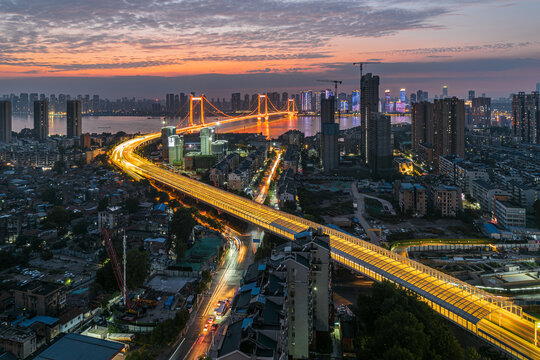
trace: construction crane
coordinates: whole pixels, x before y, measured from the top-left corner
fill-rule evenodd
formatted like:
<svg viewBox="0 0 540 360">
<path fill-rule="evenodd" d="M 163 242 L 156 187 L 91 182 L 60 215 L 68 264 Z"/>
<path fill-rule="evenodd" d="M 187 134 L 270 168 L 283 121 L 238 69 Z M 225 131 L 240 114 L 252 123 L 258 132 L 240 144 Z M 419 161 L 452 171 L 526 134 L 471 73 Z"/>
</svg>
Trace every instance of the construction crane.
<svg viewBox="0 0 540 360">
<path fill-rule="evenodd" d="M 359 78 L 360 83 L 359 84 L 360 96 L 363 96 L 362 91 L 363 93 L 363 82 L 362 78 L 363 74 L 363 65 L 370 64 L 377 64 L 382 63 L 379 61 L 368 61 L 364 62 L 355 62 L 354 61 L 353 66 L 359 66 L 360 74 L 360 80 Z"/>
<path fill-rule="evenodd" d="M 379 64 L 382 62 L 378 61 L 367 61 L 365 62 L 355 62 L 354 61 L 353 66 L 359 66 L 360 74 L 360 82 L 363 74 L 363 65 L 370 64 Z"/>
<path fill-rule="evenodd" d="M 335 91 L 334 95 L 336 98 L 337 100 L 337 95 L 338 95 L 337 91 L 338 87 L 338 84 L 342 84 L 342 81 L 336 80 L 316 80 L 320 82 L 325 82 L 334 83 Z"/>
<path fill-rule="evenodd" d="M 126 308 L 130 308 L 131 306 L 127 292 L 126 275 L 126 238 L 124 233 L 123 240 L 124 251 L 123 258 L 123 268 L 124 270 L 122 275 L 114 247 L 112 241 L 110 238 L 109 233 L 105 227 L 102 227 L 102 235 L 108 255 L 110 259 L 112 267 L 116 280 L 118 286 L 123 296 Z"/>
<path fill-rule="evenodd" d="M 338 80 L 316 80 L 320 82 L 325 82 L 334 83 L 335 92 L 334 95 L 336 109 L 338 112 L 338 119 L 340 119 L 340 109 L 338 101 L 338 95 L 337 91 L 338 87 L 338 84 L 342 84 L 342 81 Z"/>
</svg>

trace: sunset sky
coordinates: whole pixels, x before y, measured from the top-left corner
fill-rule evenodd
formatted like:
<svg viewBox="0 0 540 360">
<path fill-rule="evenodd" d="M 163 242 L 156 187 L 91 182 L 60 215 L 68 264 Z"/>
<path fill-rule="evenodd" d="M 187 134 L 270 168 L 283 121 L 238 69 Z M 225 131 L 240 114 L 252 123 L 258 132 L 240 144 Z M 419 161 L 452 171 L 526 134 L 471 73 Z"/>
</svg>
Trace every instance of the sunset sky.
<svg viewBox="0 0 540 360">
<path fill-rule="evenodd" d="M 358 82 L 358 70 L 351 65 L 353 61 L 379 60 L 384 64 L 368 65 L 365 69 L 381 75 L 381 87 L 397 91 L 401 86 L 411 90 L 424 89 L 440 95 L 442 85 L 447 84 L 452 95 L 464 96 L 469 88 L 495 96 L 505 96 L 514 91 L 531 91 L 540 80 L 540 0 L 414 0 L 368 0 L 338 1 L 292 0 L 268 1 L 202 0 L 198 1 L 106 0 L 0 0 L 0 93 L 27 91 L 96 93 L 111 97 L 123 96 L 154 97 L 169 92 L 190 91 L 204 92 L 210 96 L 227 96 L 231 91 L 283 90 L 293 91 L 304 88 L 320 89 L 319 77 L 344 80 L 343 90 L 352 90 Z"/>
</svg>

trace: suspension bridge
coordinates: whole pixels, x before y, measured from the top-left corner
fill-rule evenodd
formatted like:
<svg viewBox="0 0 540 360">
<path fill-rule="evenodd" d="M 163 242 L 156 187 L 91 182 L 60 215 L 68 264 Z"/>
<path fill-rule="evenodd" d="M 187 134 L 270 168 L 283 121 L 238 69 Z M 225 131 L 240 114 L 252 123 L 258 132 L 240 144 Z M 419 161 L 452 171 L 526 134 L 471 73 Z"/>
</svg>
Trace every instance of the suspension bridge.
<svg viewBox="0 0 540 360">
<path fill-rule="evenodd" d="M 285 116 L 292 117 L 299 113 L 295 100 L 290 98 L 279 108 L 270 101 L 267 94 L 256 94 L 256 101 L 252 101 L 250 106 L 247 110 L 243 110 L 241 114 L 229 114 L 221 110 L 210 102 L 206 96 L 203 94 L 199 96 L 190 95 L 189 101 L 184 104 L 182 108 L 177 111 L 177 116 L 183 112 L 185 108 L 189 108 L 189 110 L 176 126 L 179 129 L 187 129 L 196 130 L 209 125 L 253 119 L 269 121 L 270 117 L 281 116 Z"/>
</svg>

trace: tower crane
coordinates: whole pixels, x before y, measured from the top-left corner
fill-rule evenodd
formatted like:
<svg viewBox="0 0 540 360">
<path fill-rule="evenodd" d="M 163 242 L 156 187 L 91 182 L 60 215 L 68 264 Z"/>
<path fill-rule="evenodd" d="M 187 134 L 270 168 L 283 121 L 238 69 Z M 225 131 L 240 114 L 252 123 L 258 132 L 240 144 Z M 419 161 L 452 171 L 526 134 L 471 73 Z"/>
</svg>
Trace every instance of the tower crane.
<svg viewBox="0 0 540 360">
<path fill-rule="evenodd" d="M 335 105 L 337 109 L 338 113 L 338 120 L 340 117 L 340 110 L 338 100 L 338 94 L 337 90 L 338 88 L 338 84 L 342 84 L 342 81 L 338 80 L 316 80 L 320 82 L 325 82 L 334 83 L 335 92 L 334 95 L 335 101 Z"/>
<path fill-rule="evenodd" d="M 316 80 L 320 82 L 325 82 L 334 83 L 335 92 L 334 94 L 337 99 L 337 94 L 338 84 L 342 84 L 342 81 L 338 80 Z"/>
<path fill-rule="evenodd" d="M 114 275 L 116 279 L 117 284 L 123 296 L 124 300 L 124 304 L 127 308 L 131 308 L 131 304 L 128 295 L 127 291 L 126 272 L 126 238 L 124 233 L 123 240 L 123 245 L 124 249 L 123 256 L 123 274 L 120 268 L 117 256 L 111 239 L 110 238 L 108 230 L 103 226 L 101 233 L 103 238 L 108 255 L 110 259 Z"/>
</svg>

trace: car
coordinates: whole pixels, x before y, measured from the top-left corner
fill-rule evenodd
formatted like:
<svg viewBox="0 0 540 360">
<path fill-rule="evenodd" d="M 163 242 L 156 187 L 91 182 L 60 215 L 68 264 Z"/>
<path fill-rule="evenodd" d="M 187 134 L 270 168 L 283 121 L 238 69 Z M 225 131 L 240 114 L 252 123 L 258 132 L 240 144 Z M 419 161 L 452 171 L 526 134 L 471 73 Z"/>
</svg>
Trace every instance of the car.
<svg viewBox="0 0 540 360">
<path fill-rule="evenodd" d="M 206 332 L 208 331 L 209 324 L 207 322 L 204 326 L 203 331 Z"/>
<path fill-rule="evenodd" d="M 213 325 L 212 323 L 211 329 L 212 331 L 216 331 L 219 325 L 215 323 Z"/>
<path fill-rule="evenodd" d="M 215 317 L 214 316 L 210 316 L 207 321 L 209 325 L 210 324 L 211 324 L 215 321 Z"/>
</svg>

